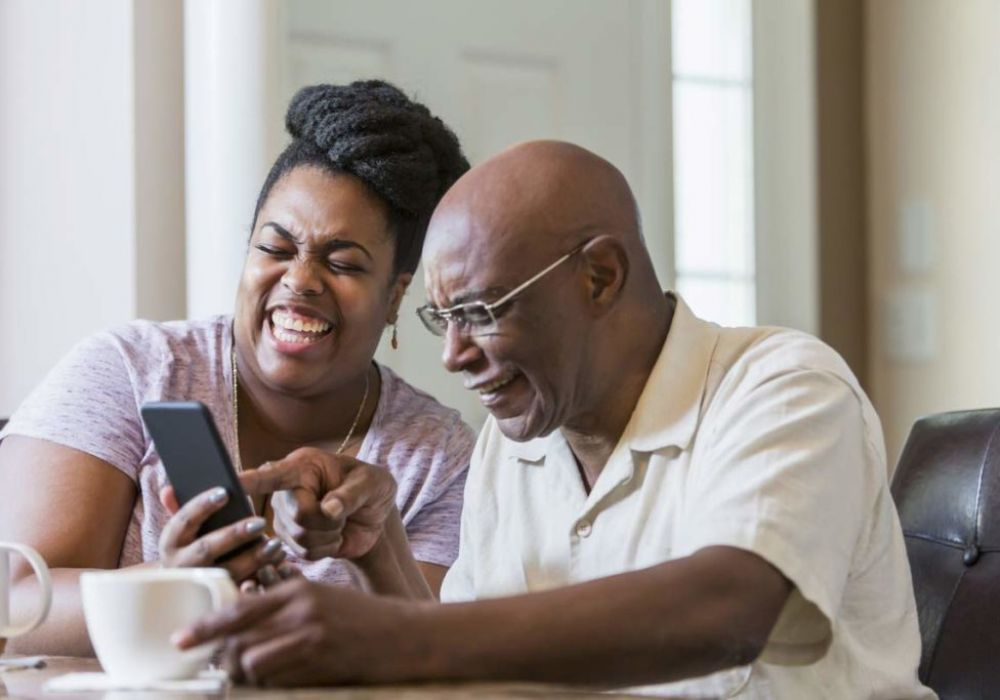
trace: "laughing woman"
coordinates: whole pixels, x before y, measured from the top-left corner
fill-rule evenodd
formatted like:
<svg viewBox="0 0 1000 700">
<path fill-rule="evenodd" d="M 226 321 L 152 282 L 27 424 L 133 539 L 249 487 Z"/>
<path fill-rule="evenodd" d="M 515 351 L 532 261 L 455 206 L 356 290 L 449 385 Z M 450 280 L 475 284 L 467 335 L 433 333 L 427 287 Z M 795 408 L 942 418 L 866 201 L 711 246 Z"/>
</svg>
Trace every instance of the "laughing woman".
<svg viewBox="0 0 1000 700">
<path fill-rule="evenodd" d="M 367 81 L 344 86 L 319 85 L 301 90 L 289 107 L 285 123 L 293 139 L 271 169 L 258 198 L 234 315 L 171 323 L 134 322 L 82 341 L 49 375 L 16 412 L 0 436 L 0 538 L 34 545 L 51 566 L 56 594 L 48 622 L 10 647 L 18 653 L 90 654 L 77 584 L 81 570 L 156 565 L 209 565 L 228 551 L 258 538 L 254 547 L 224 562 L 235 580 L 258 578 L 284 559 L 312 579 L 407 593 L 404 583 L 386 581 L 384 551 L 407 541 L 417 569 L 391 574 L 411 583 L 410 595 L 434 594 L 456 554 L 462 490 L 474 436 L 458 416 L 372 360 L 383 331 L 395 323 L 399 305 L 418 262 L 429 215 L 447 188 L 469 167 L 452 132 L 426 109 L 383 81 Z M 358 488 L 350 507 L 337 503 L 334 536 L 321 542 L 287 515 L 302 515 L 301 493 L 289 491 L 256 500 L 257 517 L 197 539 L 197 525 L 222 504 L 209 493 L 190 501 L 177 516 L 162 464 L 138 415 L 142 403 L 160 400 L 196 400 L 207 404 L 238 468 L 249 470 L 270 462 L 325 462 L 327 476 L 333 464 L 344 478 L 323 488 Z M 33 596 L 35 582 L 29 571 L 14 571 L 14 607 Z M 297 511 L 279 502 L 299 498 Z"/>
</svg>

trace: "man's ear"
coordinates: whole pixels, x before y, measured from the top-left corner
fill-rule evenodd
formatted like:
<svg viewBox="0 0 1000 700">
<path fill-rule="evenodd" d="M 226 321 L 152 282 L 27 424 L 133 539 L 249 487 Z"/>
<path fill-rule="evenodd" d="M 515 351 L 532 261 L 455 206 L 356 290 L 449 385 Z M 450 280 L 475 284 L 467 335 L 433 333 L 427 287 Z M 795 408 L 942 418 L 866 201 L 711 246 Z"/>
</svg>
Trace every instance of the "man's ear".
<svg viewBox="0 0 1000 700">
<path fill-rule="evenodd" d="M 629 261 L 624 246 L 612 235 L 600 235 L 587 243 L 580 253 L 583 258 L 587 279 L 589 299 L 596 305 L 605 308 L 612 305 L 622 293 L 629 271 Z"/>
<path fill-rule="evenodd" d="M 400 273 L 392 283 L 391 294 L 389 306 L 389 314 L 386 320 L 387 325 L 397 322 L 399 309 L 403 298 L 408 287 L 412 281 L 413 277 L 412 273 Z"/>
</svg>

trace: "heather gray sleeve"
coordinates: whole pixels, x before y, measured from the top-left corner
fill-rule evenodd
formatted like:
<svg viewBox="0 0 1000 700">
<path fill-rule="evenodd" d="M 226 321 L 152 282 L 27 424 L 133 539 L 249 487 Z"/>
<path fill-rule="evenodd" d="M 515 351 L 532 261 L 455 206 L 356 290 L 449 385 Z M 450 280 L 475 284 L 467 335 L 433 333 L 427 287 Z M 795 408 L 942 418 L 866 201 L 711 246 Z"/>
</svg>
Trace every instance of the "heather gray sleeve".
<svg viewBox="0 0 1000 700">
<path fill-rule="evenodd" d="M 414 556 L 418 561 L 450 567 L 458 555 L 459 535 L 464 489 L 469 462 L 475 439 L 472 430 L 460 420 L 456 420 L 452 428 L 439 443 L 434 451 L 425 486 L 435 496 L 424 504 L 406 526 L 408 538 Z"/>
<path fill-rule="evenodd" d="M 120 349 L 120 340 L 109 333 L 100 333 L 77 344 L 48 374 L 16 411 L 0 436 L 19 435 L 50 441 L 85 452 L 109 463 L 134 480 L 145 449 L 144 435 L 139 416 L 129 368 Z"/>
</svg>

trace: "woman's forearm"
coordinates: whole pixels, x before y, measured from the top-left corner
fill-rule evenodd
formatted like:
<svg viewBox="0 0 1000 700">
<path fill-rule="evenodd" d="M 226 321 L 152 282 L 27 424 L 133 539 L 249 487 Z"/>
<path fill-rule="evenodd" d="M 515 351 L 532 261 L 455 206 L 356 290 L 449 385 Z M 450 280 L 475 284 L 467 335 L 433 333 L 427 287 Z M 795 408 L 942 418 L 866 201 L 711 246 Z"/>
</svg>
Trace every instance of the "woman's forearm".
<svg viewBox="0 0 1000 700">
<path fill-rule="evenodd" d="M 52 604 L 47 618 L 38 628 L 24 635 L 7 640 L 6 654 L 31 655 L 93 656 L 93 650 L 86 629 L 79 583 L 80 574 L 89 569 L 56 568 L 51 570 L 52 590 Z M 27 619 L 38 609 L 41 593 L 37 578 L 32 574 L 19 579 L 12 585 L 11 596 L 12 623 L 19 624 Z M 157 566 L 158 562 L 148 562 L 131 568 L 145 568 Z"/>
<path fill-rule="evenodd" d="M 398 510 L 394 508 L 386 522 L 384 532 L 378 543 L 365 555 L 354 562 L 365 578 L 369 588 L 373 593 L 415 599 L 433 599 L 434 595 L 418 567 L 411 550 Z"/>
</svg>

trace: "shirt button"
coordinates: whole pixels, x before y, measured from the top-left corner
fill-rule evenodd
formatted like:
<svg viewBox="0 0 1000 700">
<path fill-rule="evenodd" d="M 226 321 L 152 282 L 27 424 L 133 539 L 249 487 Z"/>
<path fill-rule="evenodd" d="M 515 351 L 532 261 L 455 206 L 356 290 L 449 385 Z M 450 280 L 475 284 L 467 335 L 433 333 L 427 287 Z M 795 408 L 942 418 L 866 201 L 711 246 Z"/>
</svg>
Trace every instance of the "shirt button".
<svg viewBox="0 0 1000 700">
<path fill-rule="evenodd" d="M 582 520 L 577 523 L 575 530 L 577 535 L 582 538 L 586 538 L 590 535 L 592 531 L 592 527 L 591 523 L 585 520 Z"/>
</svg>

